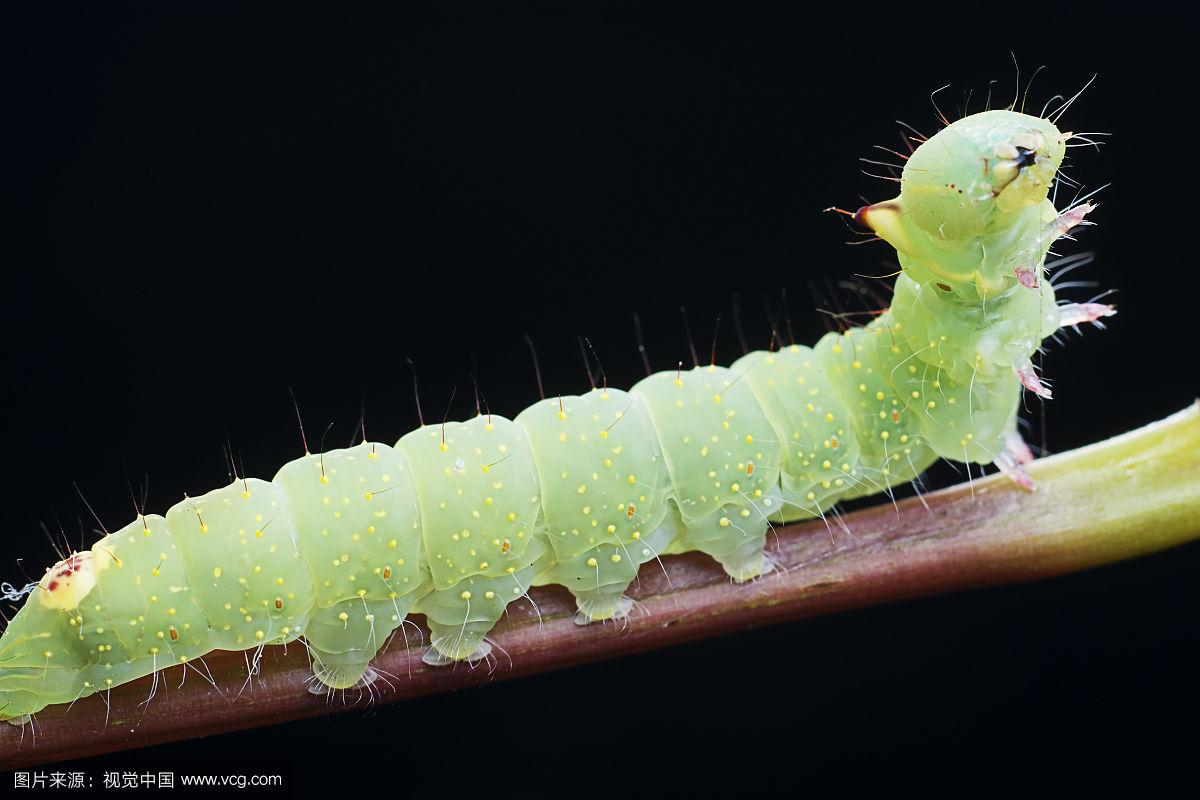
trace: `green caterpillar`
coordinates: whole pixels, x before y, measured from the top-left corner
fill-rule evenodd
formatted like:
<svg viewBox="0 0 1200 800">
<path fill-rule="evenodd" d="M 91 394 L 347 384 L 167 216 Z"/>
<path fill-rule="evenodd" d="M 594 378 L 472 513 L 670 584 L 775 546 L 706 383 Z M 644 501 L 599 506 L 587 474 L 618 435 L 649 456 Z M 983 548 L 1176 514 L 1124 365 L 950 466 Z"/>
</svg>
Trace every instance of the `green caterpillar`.
<svg viewBox="0 0 1200 800">
<path fill-rule="evenodd" d="M 712 556 L 736 582 L 754 579 L 772 567 L 763 548 L 769 524 L 820 516 L 841 499 L 873 494 L 914 479 L 937 458 L 996 465 L 1021 485 L 1033 488 L 1021 467 L 1031 456 L 1014 429 L 1022 387 L 1049 398 L 1029 358 L 1054 330 L 1115 313 L 1109 305 L 1057 303 L 1043 267 L 1049 246 L 1091 211 L 1089 203 L 1058 213 L 1047 196 L 1071 138 L 1048 120 L 1010 111 L 987 111 L 954 122 L 916 149 L 904 168 L 899 197 L 858 210 L 856 218 L 896 248 L 902 267 L 891 308 L 864 327 L 827 335 L 816 344 L 749 353 L 728 368 L 714 365 L 653 374 L 626 392 L 604 386 L 580 396 L 543 399 L 511 420 L 485 413 L 463 422 L 424 425 L 391 445 L 370 442 L 291 461 L 270 482 L 249 478 L 175 505 L 164 516 L 144 515 L 48 570 L 0 639 L 0 719 L 21 721 L 48 705 L 72 701 L 218 650 L 251 650 L 304 638 L 319 687 L 338 690 L 372 679 L 369 661 L 411 612 L 425 614 L 431 634 L 428 662 L 476 661 L 488 652 L 487 635 L 510 603 L 538 584 L 562 584 L 576 596 L 580 622 L 621 618 L 631 610 L 625 592 L 642 564 L 666 554 L 697 550 Z"/>
</svg>

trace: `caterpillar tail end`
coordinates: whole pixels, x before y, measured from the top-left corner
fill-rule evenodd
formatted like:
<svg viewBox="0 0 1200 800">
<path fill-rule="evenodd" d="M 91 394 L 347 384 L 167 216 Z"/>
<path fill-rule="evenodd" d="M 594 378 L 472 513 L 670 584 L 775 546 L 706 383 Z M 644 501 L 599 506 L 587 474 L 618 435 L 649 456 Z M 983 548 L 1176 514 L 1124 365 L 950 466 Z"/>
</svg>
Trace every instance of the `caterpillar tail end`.
<svg viewBox="0 0 1200 800">
<path fill-rule="evenodd" d="M 27 714 L 16 717 L 8 718 L 0 718 L 0 721 L 11 725 L 15 727 L 19 727 L 23 728 L 24 726 L 32 721 L 32 715 Z"/>
<path fill-rule="evenodd" d="M 582 626 L 595 622 L 601 622 L 610 620 L 619 621 L 626 619 L 630 614 L 634 605 L 633 599 L 619 592 L 612 592 L 590 591 L 575 594 L 578 610 L 574 619 L 576 624 Z"/>
</svg>

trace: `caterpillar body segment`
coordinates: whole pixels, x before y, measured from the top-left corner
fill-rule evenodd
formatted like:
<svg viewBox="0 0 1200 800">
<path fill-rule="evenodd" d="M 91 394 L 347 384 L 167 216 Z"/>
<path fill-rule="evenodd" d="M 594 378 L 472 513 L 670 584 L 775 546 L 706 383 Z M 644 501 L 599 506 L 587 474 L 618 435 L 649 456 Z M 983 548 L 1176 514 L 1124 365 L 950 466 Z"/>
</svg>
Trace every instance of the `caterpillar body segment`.
<svg viewBox="0 0 1200 800">
<path fill-rule="evenodd" d="M 315 609 L 304 633 L 320 682 L 335 689 L 352 686 L 360 680 L 375 652 L 402 623 L 417 597 L 429 589 L 429 571 L 422 558 L 423 532 L 419 501 L 412 473 L 404 453 L 384 444 L 364 443 L 354 447 L 318 455 L 309 455 L 286 464 L 272 480 L 285 492 L 296 529 L 297 544 L 309 568 L 315 596 Z M 280 593 L 273 602 L 276 607 L 291 600 Z"/>
<path fill-rule="evenodd" d="M 167 513 L 167 529 L 161 532 L 179 544 L 188 580 L 184 587 L 207 617 L 211 649 L 239 650 L 292 641 L 302 634 L 316 600 L 309 562 L 302 556 L 287 496 L 277 483 L 248 478 L 172 506 Z"/>
<path fill-rule="evenodd" d="M 911 352 L 919 353 L 919 364 L 929 364 L 954 380 L 968 382 L 973 378 L 992 380 L 1014 373 L 1014 366 L 1035 351 L 1042 341 L 1061 326 L 1059 310 L 1050 281 L 1041 281 L 1039 286 L 994 297 L 986 303 L 963 304 L 950 294 L 933 286 L 918 284 L 902 272 L 896 279 L 891 316 L 900 323 L 894 330 Z"/>
<path fill-rule="evenodd" d="M 627 392 L 605 387 L 581 395 L 541 400 L 511 420 L 492 414 L 417 428 L 391 446 L 371 442 L 291 461 L 270 482 L 246 478 L 130 524 L 49 569 L 0 639 L 0 719 L 20 720 L 52 703 L 67 703 L 219 649 L 253 650 L 303 639 L 311 655 L 316 689 L 340 689 L 371 681 L 370 661 L 410 612 L 424 614 L 431 633 L 428 663 L 472 661 L 488 655 L 487 633 L 532 584 L 562 584 L 576 597 L 580 622 L 621 618 L 633 604 L 625 595 L 640 566 L 662 554 L 699 550 L 715 558 L 735 581 L 752 579 L 771 569 L 763 548 L 772 523 L 821 516 L 841 499 L 873 494 L 914 479 L 937 458 L 995 465 L 1024 487 L 1033 488 L 1020 466 L 1032 457 L 1014 428 L 1022 390 L 1051 394 L 1030 360 L 1044 338 L 1062 326 L 1094 322 L 1115 312 L 1098 303 L 1058 305 L 1043 268 L 1048 247 L 1092 210 L 1088 203 L 1058 213 L 1046 196 L 1069 139 L 1048 121 L 1008 110 L 971 115 L 946 127 L 916 150 L 904 169 L 899 197 L 858 210 L 856 218 L 897 249 L 902 267 L 891 307 L 864 327 L 826 335 L 815 345 L 749 353 L 728 368 L 711 365 L 652 374 Z"/>
<path fill-rule="evenodd" d="M 749 353 L 734 363 L 732 368 L 750 388 L 773 428 L 775 438 L 782 443 L 780 469 L 780 506 L 774 519 L 789 521 L 818 516 L 831 507 L 853 486 L 867 486 L 860 474 L 860 450 L 848 409 L 812 348 L 794 344 L 773 352 L 757 351 Z M 749 463 L 746 467 L 752 472 L 757 466 Z"/>
<path fill-rule="evenodd" d="M 937 456 L 925 446 L 919 419 L 910 411 L 902 394 L 905 383 L 904 353 L 895 342 L 894 323 L 885 313 L 863 328 L 853 329 L 842 334 L 829 333 L 818 342 L 816 353 L 825 370 L 845 402 L 860 450 L 861 481 L 846 491 L 846 497 L 863 496 L 886 490 L 894 485 L 912 480 L 932 463 Z"/>
<path fill-rule="evenodd" d="M 500 618 L 509 599 L 525 594 L 533 577 L 531 567 L 548 548 L 537 526 L 542 503 L 538 478 L 523 426 L 499 416 L 481 415 L 471 420 L 419 428 L 402 437 L 396 445 L 412 466 L 423 522 L 425 559 L 431 574 L 431 592 L 420 600 L 417 608 L 428 616 L 434 650 L 450 660 L 468 659 L 483 645 L 483 637 Z"/>
<path fill-rule="evenodd" d="M 782 445 L 748 384 L 739 380 L 740 374 L 724 367 L 708 366 L 685 371 L 661 372 L 644 378 L 631 391 L 646 404 L 668 467 L 672 485 L 671 524 L 677 533 L 667 552 L 674 553 L 698 550 L 714 557 L 734 580 L 743 581 L 759 576 L 764 570 L 763 545 L 769 525 L 768 518 L 780 507 L 777 486 Z"/>
<path fill-rule="evenodd" d="M 672 490 L 665 460 L 643 400 L 636 395 L 605 387 L 584 395 L 543 400 L 522 412 L 516 420 L 527 432 L 542 491 L 541 524 L 553 553 L 536 582 L 565 585 L 576 597 L 582 621 L 618 618 L 627 613 L 632 604 L 622 593 L 634 580 L 640 565 L 657 557 L 675 536 L 661 527 L 668 512 L 667 500 Z"/>
</svg>

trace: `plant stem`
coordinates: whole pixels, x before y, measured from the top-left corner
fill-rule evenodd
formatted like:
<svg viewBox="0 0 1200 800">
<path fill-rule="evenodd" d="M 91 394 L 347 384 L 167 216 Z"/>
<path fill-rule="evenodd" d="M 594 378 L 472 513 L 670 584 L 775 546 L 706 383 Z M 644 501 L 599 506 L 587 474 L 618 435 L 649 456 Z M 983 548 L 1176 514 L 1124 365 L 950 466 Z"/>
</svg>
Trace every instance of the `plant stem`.
<svg viewBox="0 0 1200 800">
<path fill-rule="evenodd" d="M 780 528 L 767 547 L 782 568 L 750 584 L 732 585 L 716 563 L 694 552 L 647 565 L 634 596 L 641 604 L 626 624 L 575 626 L 569 595 L 550 586 L 533 591 L 542 622 L 530 604 L 516 602 L 491 637 L 505 652 L 495 670 L 432 668 L 422 664 L 420 647 L 407 648 L 399 632 L 374 664 L 390 678 L 373 684 L 374 702 L 389 702 L 655 648 L 755 626 L 936 593 L 1043 578 L 1150 553 L 1200 538 L 1200 406 L 1199 402 L 1166 419 L 1106 441 L 1034 462 L 1029 470 L 1039 489 L 1027 494 L 997 475 L 908 500 L 854 512 L 830 528 L 818 520 Z M 219 652 L 205 659 L 219 690 L 193 671 L 179 690 L 180 666 L 165 671 L 157 696 L 145 706 L 149 677 L 112 691 L 110 712 L 99 695 L 81 699 L 70 710 L 56 705 L 36 716 L 37 730 L 0 727 L 0 766 L 8 769 L 343 711 L 367 700 L 366 692 L 347 691 L 344 704 L 309 694 L 305 685 L 310 673 L 303 647 L 268 648 L 252 684 L 237 696 L 246 682 L 246 654 Z"/>
</svg>

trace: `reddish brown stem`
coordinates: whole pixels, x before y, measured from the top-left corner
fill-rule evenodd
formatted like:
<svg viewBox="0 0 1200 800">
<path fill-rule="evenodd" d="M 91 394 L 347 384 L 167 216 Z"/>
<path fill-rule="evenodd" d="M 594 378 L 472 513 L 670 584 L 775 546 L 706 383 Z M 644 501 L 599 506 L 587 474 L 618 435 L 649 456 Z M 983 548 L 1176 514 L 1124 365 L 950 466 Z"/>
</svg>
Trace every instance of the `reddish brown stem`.
<svg viewBox="0 0 1200 800">
<path fill-rule="evenodd" d="M 541 619 L 530 604 L 517 602 L 493 634 L 500 660 L 491 666 L 432 668 L 420 662 L 421 647 L 407 648 L 399 633 L 374 663 L 385 676 L 371 687 L 374 698 L 352 689 L 334 703 L 306 691 L 310 670 L 303 646 L 268 649 L 252 684 L 247 683 L 246 653 L 216 653 L 205 659 L 218 689 L 192 669 L 180 690 L 181 666 L 160 673 L 158 694 L 146 705 L 149 678 L 113 690 L 108 708 L 100 695 L 82 699 L 69 710 L 55 705 L 38 715 L 35 728 L 0 728 L 0 766 L 8 769 L 344 711 L 370 699 L 381 703 L 526 675 L 780 621 L 941 592 L 1048 577 L 1158 550 L 1200 537 L 1200 404 L 1127 435 L 1034 463 L 1030 471 L 1040 490 L 1024 493 L 999 476 L 955 486 L 925 497 L 928 509 L 917 498 L 855 512 L 835 526 L 816 521 L 780 528 L 768 547 L 782 568 L 752 583 L 734 586 L 714 562 L 698 554 L 664 558 L 662 566 L 648 564 L 633 594 L 640 604 L 626 624 L 575 626 L 570 596 L 555 587 L 533 591 Z"/>
</svg>

